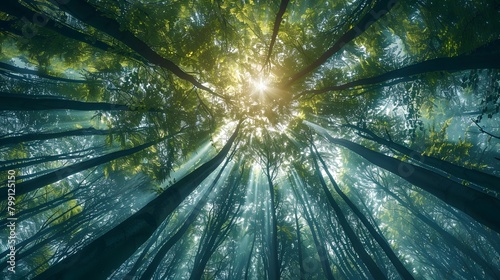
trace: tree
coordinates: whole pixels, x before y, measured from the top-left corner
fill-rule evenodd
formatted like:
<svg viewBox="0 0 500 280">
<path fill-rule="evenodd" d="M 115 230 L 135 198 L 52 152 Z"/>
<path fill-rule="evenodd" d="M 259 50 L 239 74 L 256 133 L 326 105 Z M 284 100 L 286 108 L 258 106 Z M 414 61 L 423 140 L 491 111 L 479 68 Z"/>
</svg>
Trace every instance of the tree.
<svg viewBox="0 0 500 280">
<path fill-rule="evenodd" d="M 147 240 L 152 233 L 171 212 L 221 163 L 229 151 L 234 141 L 238 134 L 238 126 L 233 134 L 219 154 L 173 185 L 144 207 L 126 220 L 94 241 L 76 254 L 75 254 L 37 276 L 35 279 L 49 279 L 55 277 L 76 277 L 71 268 L 72 263 L 79 263 L 81 269 L 78 277 L 83 279 L 90 275 L 100 277 L 109 275 L 112 270 L 137 249 L 143 242 Z M 103 266 L 103 261 L 110 258 L 114 260 Z M 94 269 L 97 265 L 101 268 L 97 271 Z M 121 256 L 119 259 L 113 256 Z"/>
<path fill-rule="evenodd" d="M 334 187 L 337 193 L 361 221 L 386 254 L 398 271 L 402 278 L 407 279 L 414 279 L 410 272 L 406 269 L 394 252 L 390 247 L 387 241 L 371 224 L 358 208 L 342 191 L 328 170 L 327 165 L 318 152 L 314 144 L 311 141 L 311 145 L 314 149 L 313 152 L 311 148 L 311 154 L 315 155 L 314 160 L 314 164 L 319 176 L 321 176 L 320 169 L 317 161 L 321 162 L 323 168 L 327 174 L 330 181 Z M 327 196 L 329 200 L 333 200 L 329 190 L 322 184 L 325 192 L 328 192 Z"/>
<path fill-rule="evenodd" d="M 353 279 L 497 279 L 500 266 L 499 188 L 500 82 L 499 56 L 500 4 L 498 0 L 421 0 L 213 1 L 5 0 L 0 7 L 0 187 L 0 211 L 7 217 L 1 225 L 10 227 L 0 246 L 3 255 L 15 255 L 16 260 L 0 264 L 4 278 L 41 279 Z"/>
<path fill-rule="evenodd" d="M 423 189 L 439 198 L 449 204 L 461 210 L 493 230 L 500 233 L 499 222 L 498 218 L 493 215 L 495 209 L 500 206 L 498 199 L 482 192 L 467 187 L 431 171 L 384 155 L 368 149 L 360 145 L 344 139 L 336 139 L 326 134 L 326 136 L 331 143 L 337 144 L 343 146 L 360 155 L 369 161 L 403 178 L 407 181 Z"/>
</svg>

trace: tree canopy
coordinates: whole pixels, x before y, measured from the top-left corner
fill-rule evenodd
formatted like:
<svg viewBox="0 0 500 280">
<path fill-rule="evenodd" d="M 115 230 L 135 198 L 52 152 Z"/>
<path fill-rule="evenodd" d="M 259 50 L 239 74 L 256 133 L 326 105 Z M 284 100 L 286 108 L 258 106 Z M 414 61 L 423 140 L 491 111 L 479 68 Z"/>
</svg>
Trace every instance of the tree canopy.
<svg viewBox="0 0 500 280">
<path fill-rule="evenodd" d="M 463 279 L 500 279 L 500 0 L 455 1 L 363 0 L 346 1 L 248 0 L 229 1 L 93 0 L 3 0 L 0 10 L 0 208 L 2 212 L 1 275 L 4 279 Z"/>
</svg>

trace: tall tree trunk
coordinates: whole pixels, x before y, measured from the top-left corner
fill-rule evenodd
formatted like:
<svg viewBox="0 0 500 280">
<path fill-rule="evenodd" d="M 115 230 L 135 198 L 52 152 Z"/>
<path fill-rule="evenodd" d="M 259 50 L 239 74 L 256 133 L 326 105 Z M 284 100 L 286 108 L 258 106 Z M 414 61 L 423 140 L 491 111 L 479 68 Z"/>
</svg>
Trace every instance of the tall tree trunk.
<svg viewBox="0 0 500 280">
<path fill-rule="evenodd" d="M 275 19 L 273 28 L 273 32 L 265 61 L 264 61 L 262 69 L 264 69 L 267 64 L 269 61 L 272 54 L 273 48 L 275 44 L 281 22 L 282 22 L 283 16 L 286 10 L 289 0 L 281 0 L 280 7 Z"/>
<path fill-rule="evenodd" d="M 16 195 L 22 195 L 56 182 L 87 169 L 101 165 L 120 158 L 128 156 L 141 151 L 159 143 L 166 139 L 174 136 L 169 135 L 160 139 L 153 141 L 131 148 L 114 152 L 94 158 L 65 167 L 59 169 L 33 179 L 16 184 Z"/>
<path fill-rule="evenodd" d="M 88 44 L 89 45 L 104 51 L 111 51 L 115 53 L 123 55 L 123 51 L 116 48 L 102 41 L 98 40 L 87 34 L 82 33 L 72 28 L 60 24 L 54 20 L 47 20 L 43 27 L 47 28 L 65 37 Z M 24 18 L 30 19 L 41 18 L 41 14 L 34 11 L 22 5 L 16 0 L 3 0 L 4 5 L 0 5 L 0 10 L 10 15 L 16 16 L 20 21 Z M 34 31 L 26 32 L 26 30 L 16 30 L 11 23 L 4 22 L 3 29 L 19 36 L 28 37 L 32 37 L 36 35 Z M 126 55 L 138 61 L 145 62 L 145 59 L 133 53 L 131 53 Z"/>
<path fill-rule="evenodd" d="M 353 248 L 367 267 L 374 279 L 387 279 L 387 278 L 364 248 L 364 246 L 355 232 L 350 225 L 342 210 L 333 197 L 328 188 L 326 184 L 320 171 L 316 161 L 315 162 L 315 166 L 316 174 L 319 179 L 324 192 L 330 205 L 334 210 L 337 216 L 339 223 L 347 236 L 351 242 Z"/>
<path fill-rule="evenodd" d="M 423 164 L 439 169 L 452 175 L 458 178 L 464 179 L 494 191 L 499 192 L 500 190 L 500 178 L 496 176 L 479 171 L 459 166 L 454 164 L 437 158 L 424 155 L 407 147 L 386 139 L 380 137 L 371 131 L 367 129 L 352 125 L 345 125 L 348 127 L 353 128 L 361 132 L 360 136 L 386 146 L 399 152 Z"/>
<path fill-rule="evenodd" d="M 211 216 L 203 233 L 205 238 L 201 238 L 199 249 L 194 261 L 194 266 L 189 280 L 200 280 L 202 277 L 207 264 L 213 254 L 226 238 L 233 225 L 241 206 L 241 203 L 234 212 L 233 209 L 235 205 L 235 192 L 238 187 L 244 173 L 240 173 L 240 176 L 234 181 L 230 181 L 228 184 L 227 189 L 222 190 L 218 200 L 214 203 L 217 205 L 217 211 Z"/>
<path fill-rule="evenodd" d="M 297 251 L 299 266 L 300 279 L 306 279 L 303 265 L 302 246 L 302 240 L 300 231 L 300 227 L 297 214 L 297 208 L 296 206 L 294 210 L 295 222 L 296 229 L 297 243 Z"/>
<path fill-rule="evenodd" d="M 329 171 L 325 161 L 324 161 L 314 145 L 311 141 L 311 145 L 315 148 L 313 152 L 311 148 L 311 154 L 316 156 L 313 159 L 315 167 L 318 171 L 320 170 L 316 158 L 321 162 L 322 166 L 334 188 L 337 193 L 349 207 L 353 212 L 357 216 L 368 231 L 380 246 L 383 250 L 400 275 L 404 279 L 414 279 L 410 272 L 408 271 L 389 245 L 387 241 L 384 236 L 380 235 L 376 229 L 372 225 L 365 216 L 358 208 L 344 193 L 340 188 Z M 328 188 L 324 190 L 329 192 Z"/>
<path fill-rule="evenodd" d="M 54 76 L 37 71 L 24 68 L 17 67 L 6 63 L 0 62 L 0 68 L 3 69 L 10 71 L 12 73 L 23 74 L 34 75 L 47 79 L 61 82 L 74 83 L 86 83 L 89 81 L 83 80 L 79 80 L 63 78 Z"/>
<path fill-rule="evenodd" d="M 178 77 L 191 83 L 195 86 L 211 93 L 215 93 L 211 90 L 203 85 L 192 76 L 181 69 L 173 62 L 163 57 L 156 52 L 149 46 L 131 32 L 127 30 L 123 30 L 118 22 L 114 19 L 104 16 L 93 6 L 84 0 L 73 0 L 60 3 L 59 7 L 66 12 L 70 14 L 84 23 L 89 25 L 105 33 L 126 45 L 151 63 L 155 64 L 168 70 Z"/>
<path fill-rule="evenodd" d="M 373 8 L 369 11 L 360 19 L 356 25 L 351 28 L 345 33 L 324 53 L 312 63 L 304 68 L 302 70 L 288 78 L 288 80 L 281 82 L 285 88 L 296 82 L 323 64 L 332 56 L 342 49 L 347 44 L 362 34 L 374 23 L 389 12 L 398 2 L 400 0 L 377 0 Z"/>
<path fill-rule="evenodd" d="M 299 201 L 302 207 L 305 219 L 310 229 L 313 239 L 318 255 L 321 266 L 324 273 L 325 278 L 329 280 L 334 280 L 335 278 L 329 264 L 326 247 L 324 247 L 322 238 L 319 238 L 316 229 L 319 231 L 319 227 L 316 226 L 314 222 L 315 220 L 311 218 L 312 213 L 310 208 L 305 201 L 308 198 L 303 198 L 298 189 L 294 187 L 295 196 Z"/>
<path fill-rule="evenodd" d="M 307 91 L 307 93 L 321 94 L 331 91 L 336 91 L 348 89 L 356 87 L 376 84 L 400 78 L 403 81 L 408 81 L 410 76 L 440 71 L 452 72 L 476 69 L 500 69 L 500 54 L 496 53 L 491 54 L 475 55 L 461 55 L 454 57 L 450 57 L 438 58 L 425 61 L 387 72 L 377 76 L 361 79 L 340 85 L 330 86 L 322 89 Z"/>
<path fill-rule="evenodd" d="M 86 111 L 96 111 L 100 110 L 109 111 L 136 111 L 141 109 L 136 108 L 126 105 L 98 102 L 83 102 L 54 97 L 42 96 L 34 96 L 19 94 L 12 94 L 4 92 L 0 92 L 0 110 L 11 111 L 27 111 L 50 110 L 64 109 Z M 161 110 L 149 108 L 147 111 L 152 112 L 161 112 Z"/>
<path fill-rule="evenodd" d="M 149 250 L 158 242 L 158 240 L 163 232 L 164 232 L 166 225 L 168 225 L 170 217 L 172 216 L 168 216 L 165 222 L 165 226 L 163 228 L 159 228 L 151 237 L 139 256 L 134 263 L 132 267 L 127 274 L 126 273 L 125 279 L 136 279 L 137 275 L 137 272 L 139 269 L 144 263 L 144 262 L 148 257 Z"/>
<path fill-rule="evenodd" d="M 434 230 L 442 236 L 443 240 L 451 246 L 456 248 L 466 255 L 468 256 L 482 268 L 486 274 L 492 277 L 492 279 L 500 279 L 500 273 L 481 256 L 477 253 L 469 246 L 465 244 L 456 237 L 444 229 L 435 222 L 432 219 L 421 213 L 412 205 L 402 200 L 400 197 L 378 182 L 375 182 L 377 186 L 384 190 L 390 196 L 396 200 L 399 204 L 407 209 L 414 215 L 428 226 Z"/>
<path fill-rule="evenodd" d="M 44 163 L 54 161 L 72 159 L 76 159 L 86 157 L 92 153 L 79 154 L 93 149 L 95 148 L 89 148 L 83 150 L 66 153 L 52 156 L 45 156 L 29 158 L 22 159 L 18 159 L 3 161 L 0 163 L 3 165 L 0 169 L 2 171 L 14 169 L 18 169 L 24 167 Z"/>
<path fill-rule="evenodd" d="M 477 190 L 469 188 L 427 169 L 407 163 L 366 148 L 358 144 L 342 139 L 336 139 L 325 133 L 325 135 L 330 142 L 344 147 L 354 152 L 376 165 L 386 170 L 399 176 L 414 185 L 432 194 L 446 203 L 462 211 L 470 216 L 477 221 L 497 232 L 500 233 L 500 216 L 496 214 L 500 208 L 500 200 Z"/>
<path fill-rule="evenodd" d="M 248 256 L 245 270 L 244 279 L 244 280 L 248 280 L 250 267 L 251 265 L 252 254 L 255 244 L 257 233 L 254 233 L 254 235 L 252 243 Z"/>
<path fill-rule="evenodd" d="M 153 275 L 157 268 L 160 263 L 171 248 L 183 237 L 185 233 L 189 228 L 203 208 L 208 200 L 209 194 L 215 186 L 230 160 L 232 156 L 229 156 L 226 160 L 224 164 L 214 180 L 210 186 L 199 201 L 195 206 L 193 210 L 173 236 L 170 237 L 161 247 L 157 252 L 155 256 L 144 272 L 141 276 L 140 280 L 145 280 L 152 279 Z"/>
<path fill-rule="evenodd" d="M 212 173 L 220 164 L 224 160 L 237 136 L 241 123 L 240 122 L 226 144 L 216 156 L 171 186 L 141 209 L 106 233 L 93 241 L 78 252 L 55 264 L 34 278 L 38 280 L 45 279 L 103 279 L 107 277 L 137 250 L 153 233 L 165 219 L 190 194 L 196 189 L 198 185 Z"/>
<path fill-rule="evenodd" d="M 270 199 L 271 229 L 271 242 L 269 250 L 270 250 L 269 265 L 269 280 L 280 279 L 280 261 L 278 257 L 277 219 L 276 212 L 275 204 L 274 185 L 271 178 L 270 172 L 270 168 L 268 165 L 266 176 L 270 195 Z"/>
<path fill-rule="evenodd" d="M 4 138 L 0 138 L 0 146 L 8 145 L 12 145 L 26 142 L 31 141 L 52 139 L 73 136 L 98 135 L 107 135 L 111 133 L 116 132 L 116 130 L 99 130 L 92 127 L 88 127 L 90 128 L 85 128 L 68 131 L 59 132 L 53 133 L 35 133 L 18 136 Z"/>
</svg>

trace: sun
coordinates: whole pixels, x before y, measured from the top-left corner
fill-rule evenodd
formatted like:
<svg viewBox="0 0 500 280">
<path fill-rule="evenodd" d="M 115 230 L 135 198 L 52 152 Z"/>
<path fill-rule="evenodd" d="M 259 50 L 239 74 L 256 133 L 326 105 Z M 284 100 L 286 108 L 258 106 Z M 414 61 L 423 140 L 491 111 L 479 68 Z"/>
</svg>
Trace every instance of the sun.
<svg viewBox="0 0 500 280">
<path fill-rule="evenodd" d="M 262 93 L 267 90 L 268 86 L 267 87 L 267 82 L 261 78 L 257 80 L 254 80 L 253 84 L 255 88 L 256 92 L 261 93 Z"/>
</svg>

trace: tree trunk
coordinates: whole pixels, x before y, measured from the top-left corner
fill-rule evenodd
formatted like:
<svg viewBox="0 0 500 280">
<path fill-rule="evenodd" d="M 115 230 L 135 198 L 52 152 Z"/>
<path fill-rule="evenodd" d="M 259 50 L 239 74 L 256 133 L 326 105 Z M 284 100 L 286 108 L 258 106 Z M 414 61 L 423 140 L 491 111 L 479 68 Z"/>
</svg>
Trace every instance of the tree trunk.
<svg viewBox="0 0 500 280">
<path fill-rule="evenodd" d="M 320 263 L 326 279 L 331 280 L 335 279 L 328 260 L 327 251 L 325 247 L 323 246 L 321 238 L 318 238 L 318 233 L 316 232 L 315 225 L 314 221 L 309 213 L 311 211 L 305 201 L 308 198 L 302 198 L 298 190 L 294 187 L 295 196 L 299 201 L 302 207 L 305 219 L 309 226 L 318 255 Z M 319 232 L 319 228 L 318 229 Z"/>
<path fill-rule="evenodd" d="M 494 279 L 500 279 L 500 273 L 495 270 L 486 260 L 477 253 L 470 247 L 448 232 L 440 226 L 430 218 L 421 213 L 411 205 L 404 201 L 393 192 L 386 187 L 382 186 L 383 185 L 377 182 L 375 183 L 399 203 L 399 204 L 407 209 L 414 215 L 428 226 L 434 230 L 442 236 L 443 240 L 451 246 L 456 248 L 469 257 L 480 266 L 484 270 L 485 274 L 490 275 Z"/>
<path fill-rule="evenodd" d="M 248 280 L 248 276 L 251 264 L 252 253 L 254 248 L 256 239 L 257 233 L 254 233 L 254 235 L 252 243 L 248 257 L 245 270 L 244 279 L 244 280 Z"/>
<path fill-rule="evenodd" d="M 357 216 L 368 231 L 380 246 L 383 250 L 400 275 L 404 279 L 414 279 L 410 272 L 406 268 L 396 255 L 388 243 L 384 236 L 380 235 L 376 229 L 372 225 L 365 216 L 358 208 L 342 191 L 338 185 L 329 171 L 327 165 L 319 154 L 316 148 L 312 142 L 311 143 L 316 151 L 314 153 L 311 148 L 311 154 L 316 155 L 317 159 L 322 163 L 323 169 L 326 173 L 335 189 L 337 193 L 349 207 L 353 212 Z M 316 158 L 313 158 L 315 167 L 319 171 L 320 169 L 317 162 Z M 329 192 L 328 188 L 324 190 Z"/>
<path fill-rule="evenodd" d="M 155 256 L 142 275 L 140 280 L 144 280 L 153 279 L 153 275 L 157 268 L 160 263 L 168 252 L 182 237 L 189 228 L 203 208 L 208 200 L 209 194 L 213 189 L 220 178 L 228 163 L 229 164 L 230 156 L 225 162 L 221 169 L 207 191 L 203 195 L 190 214 L 186 219 L 182 225 L 176 232 L 176 233 L 167 240 L 156 253 Z"/>
<path fill-rule="evenodd" d="M 55 20 L 47 20 L 43 26 L 63 36 L 86 44 L 105 51 L 109 51 L 119 55 L 125 56 L 144 63 L 147 62 L 144 58 L 132 52 L 124 54 L 124 51 L 114 46 L 111 46 L 107 43 L 96 39 L 90 35 L 82 33 L 70 27 L 60 24 Z M 8 14 L 15 16 L 20 20 L 25 19 L 29 19 L 42 18 L 41 14 L 34 11 L 22 5 L 17 0 L 4 0 L 4 5 L 0 6 L 0 10 Z M 36 31 L 30 29 L 24 30 L 16 30 L 10 22 L 2 22 L 2 29 L 19 36 L 30 38 L 34 37 L 36 35 Z"/>
<path fill-rule="evenodd" d="M 374 23 L 389 12 L 398 2 L 398 0 L 377 0 L 374 7 L 361 18 L 356 25 L 351 28 L 345 33 L 324 53 L 320 57 L 297 73 L 288 78 L 288 80 L 282 82 L 284 88 L 288 87 L 308 74 L 323 64 L 332 56 L 342 49 L 347 44 L 362 34 Z"/>
<path fill-rule="evenodd" d="M 280 262 L 278 256 L 277 220 L 276 214 L 275 201 L 274 189 L 274 185 L 270 176 L 270 169 L 268 166 L 266 175 L 267 179 L 270 196 L 271 225 L 271 242 L 269 250 L 270 250 L 269 267 L 269 279 L 271 280 L 280 279 Z"/>
<path fill-rule="evenodd" d="M 54 161 L 72 159 L 82 158 L 91 154 L 92 153 L 88 153 L 80 155 L 79 153 L 86 152 L 95 148 L 89 148 L 83 150 L 72 152 L 51 156 L 44 156 L 31 158 L 2 161 L 1 164 L 3 165 L 0 169 L 2 171 L 14 169 L 18 169 L 24 167 L 44 163 Z"/>
<path fill-rule="evenodd" d="M 297 209 L 295 206 L 295 213 L 294 211 L 295 217 L 296 232 L 297 240 L 297 250 L 299 266 L 300 279 L 306 279 L 303 265 L 302 246 L 302 242 L 301 237 L 300 228 L 297 215 Z"/>
<path fill-rule="evenodd" d="M 360 136 L 391 148 L 423 164 L 439 169 L 452 175 L 458 178 L 464 179 L 494 191 L 499 192 L 500 190 L 500 178 L 480 171 L 462 167 L 446 161 L 437 158 L 424 155 L 418 152 L 389 140 L 387 140 L 378 136 L 370 130 L 361 128 L 353 125 L 345 125 L 348 127 L 353 128 L 367 135 L 360 134 Z"/>
<path fill-rule="evenodd" d="M 282 22 L 283 16 L 286 10 L 289 0 L 281 0 L 280 7 L 275 19 L 273 29 L 273 33 L 271 37 L 271 40 L 266 58 L 263 64 L 262 70 L 263 69 L 264 69 L 266 65 L 269 61 L 272 54 L 273 48 L 275 44 L 281 22 Z"/>
<path fill-rule="evenodd" d="M 98 130 L 94 128 L 90 127 L 89 128 L 85 128 L 68 131 L 52 133 L 36 133 L 4 138 L 0 138 L 0 146 L 8 145 L 12 145 L 26 142 L 31 141 L 52 139 L 73 136 L 98 135 L 107 135 L 115 131 L 112 130 Z"/>
<path fill-rule="evenodd" d="M 336 91 L 348 89 L 356 87 L 376 84 L 400 78 L 404 81 L 408 81 L 408 77 L 421 74 L 441 71 L 452 72 L 476 69 L 500 69 L 500 54 L 494 54 L 474 55 L 461 55 L 454 57 L 437 58 L 425 61 L 391 71 L 385 73 L 377 76 L 362 79 L 340 85 L 332 86 L 317 90 L 306 91 L 309 93 L 320 94 L 332 91 Z"/>
<path fill-rule="evenodd" d="M 17 67 L 14 66 L 6 63 L 0 62 L 0 68 L 10 71 L 12 73 L 25 74 L 30 75 L 34 75 L 47 79 L 61 82 L 74 83 L 86 83 L 89 81 L 63 78 L 54 76 L 47 74 L 39 72 L 40 71 L 33 70 Z"/>
<path fill-rule="evenodd" d="M 206 91 L 213 93 L 210 89 L 204 86 L 193 77 L 185 72 L 171 61 L 161 56 L 152 49 L 144 42 L 138 38 L 131 32 L 127 30 L 123 30 L 118 22 L 111 18 L 103 16 L 95 7 L 83 0 L 73 0 L 69 1 L 65 1 L 59 5 L 61 9 L 70 14 L 84 23 L 89 25 L 105 33 L 123 43 L 150 62 L 166 69 L 170 71 L 178 77 L 191 83 L 195 86 Z"/>
<path fill-rule="evenodd" d="M 351 243 L 353 248 L 367 267 L 374 279 L 387 279 L 387 278 L 364 248 L 364 246 L 350 225 L 342 210 L 333 197 L 328 188 L 322 176 L 318 166 L 315 161 L 315 166 L 316 174 L 320 181 L 322 188 L 325 193 L 329 203 L 334 210 L 337 216 L 339 223 L 344 231 L 346 235 L 349 239 Z"/>
<path fill-rule="evenodd" d="M 207 264 L 213 254 L 226 238 L 233 225 L 241 206 L 241 203 L 234 212 L 235 204 L 235 192 L 239 185 L 244 172 L 241 172 L 237 179 L 234 181 L 230 179 L 227 188 L 222 190 L 218 200 L 214 203 L 217 208 L 212 217 L 211 215 L 204 232 L 204 237 L 201 238 L 199 249 L 194 261 L 194 266 L 189 280 L 200 280 L 202 277 Z"/>
<path fill-rule="evenodd" d="M 201 182 L 205 179 L 217 168 L 227 155 L 238 133 L 241 123 L 240 122 L 234 132 L 220 152 L 212 159 L 208 161 L 167 189 L 160 195 L 130 217 L 103 235 L 93 241 L 78 252 L 55 264 L 34 278 L 38 280 L 45 279 L 103 279 L 107 277 L 137 250 L 153 233 L 165 219 L 190 194 L 194 191 Z"/>
<path fill-rule="evenodd" d="M 94 158 L 65 167 L 59 169 L 38 177 L 31 180 L 21 182 L 16 185 L 16 195 L 22 195 L 38 189 L 61 180 L 69 176 L 80 172 L 84 170 L 104 164 L 114 160 L 134 154 L 157 144 L 166 139 L 173 136 L 169 135 L 160 139 L 153 141 L 131 148 L 114 152 Z"/>
<path fill-rule="evenodd" d="M 432 194 L 446 203 L 462 211 L 470 216 L 477 221 L 497 232 L 500 233 L 500 216 L 496 214 L 500 208 L 500 201 L 495 198 L 477 190 L 472 189 L 426 169 L 409 163 L 403 162 L 399 160 L 368 149 L 358 144 L 342 139 L 332 138 L 329 134 L 324 134 L 331 143 L 343 146 L 354 152 L 376 165 L 399 176 L 414 185 Z"/>
<path fill-rule="evenodd" d="M 51 110 L 65 109 L 69 110 L 92 111 L 96 111 L 100 110 L 107 111 L 137 111 L 140 109 L 125 105 L 115 104 L 100 102 L 84 102 L 64 99 L 55 97 L 45 96 L 34 96 L 19 94 L 13 94 L 2 92 L 0 92 L 0 110 L 11 111 L 28 111 Z M 148 109 L 149 112 L 161 112 L 161 110 L 155 109 Z"/>
</svg>

